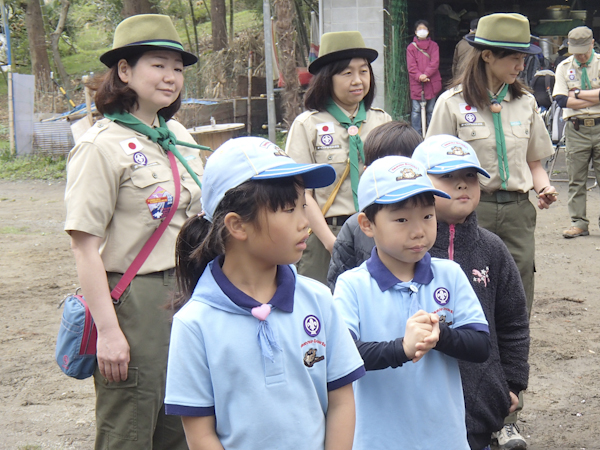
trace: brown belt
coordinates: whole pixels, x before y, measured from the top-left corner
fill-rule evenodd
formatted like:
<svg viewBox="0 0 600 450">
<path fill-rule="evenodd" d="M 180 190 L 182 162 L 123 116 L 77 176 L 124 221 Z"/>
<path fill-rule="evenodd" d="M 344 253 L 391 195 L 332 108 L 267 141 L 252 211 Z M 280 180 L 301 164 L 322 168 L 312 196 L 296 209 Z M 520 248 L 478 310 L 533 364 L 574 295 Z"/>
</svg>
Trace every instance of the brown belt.
<svg viewBox="0 0 600 450">
<path fill-rule="evenodd" d="M 329 217 L 325 218 L 325 220 L 328 225 L 337 226 L 341 226 L 352 216 L 350 215 L 342 215 L 344 216 L 339 216 Z"/>
<path fill-rule="evenodd" d="M 579 126 L 592 127 L 599 124 L 600 124 L 600 118 L 583 118 L 585 119 L 577 118 L 570 118 L 569 120 L 573 123 L 575 130 L 579 130 Z"/>
</svg>

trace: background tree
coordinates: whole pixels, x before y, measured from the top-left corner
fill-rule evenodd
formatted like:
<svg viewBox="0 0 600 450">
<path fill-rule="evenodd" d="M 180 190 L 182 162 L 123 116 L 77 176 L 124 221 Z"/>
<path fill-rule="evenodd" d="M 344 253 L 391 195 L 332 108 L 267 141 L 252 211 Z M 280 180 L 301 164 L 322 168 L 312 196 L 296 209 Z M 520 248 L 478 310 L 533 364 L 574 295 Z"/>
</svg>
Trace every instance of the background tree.
<svg viewBox="0 0 600 450">
<path fill-rule="evenodd" d="M 70 95 L 71 92 L 71 85 L 70 78 L 63 65 L 59 51 L 59 41 L 64 30 L 70 5 L 69 0 L 61 0 L 61 11 L 56 29 L 50 34 L 51 42 L 51 46 L 54 62 L 57 68 L 63 86 Z"/>
<path fill-rule="evenodd" d="M 28 0 L 21 5 L 25 11 L 25 22 L 29 43 L 32 67 L 32 73 L 35 77 L 36 88 L 42 90 L 46 90 L 50 82 L 50 72 L 51 72 L 46 43 L 46 38 L 45 34 L 41 8 L 39 0 Z"/>
<path fill-rule="evenodd" d="M 151 14 L 157 12 L 156 7 L 150 0 L 123 0 L 122 2 L 123 6 L 122 11 L 122 17 L 125 18 L 135 15 L 140 14 Z"/>
<path fill-rule="evenodd" d="M 283 118 L 287 125 L 289 127 L 298 114 L 302 112 L 299 93 L 300 87 L 297 71 L 296 54 L 295 50 L 296 46 L 296 30 L 294 22 L 295 12 L 295 6 L 293 0 L 275 0 L 274 3 L 277 19 L 276 23 L 277 43 L 279 59 L 279 68 L 285 85 L 282 98 L 283 112 Z"/>
<path fill-rule="evenodd" d="M 211 7 L 212 31 L 213 51 L 218 51 L 228 47 L 227 29 L 226 20 L 226 11 L 225 0 L 211 0 Z"/>
</svg>

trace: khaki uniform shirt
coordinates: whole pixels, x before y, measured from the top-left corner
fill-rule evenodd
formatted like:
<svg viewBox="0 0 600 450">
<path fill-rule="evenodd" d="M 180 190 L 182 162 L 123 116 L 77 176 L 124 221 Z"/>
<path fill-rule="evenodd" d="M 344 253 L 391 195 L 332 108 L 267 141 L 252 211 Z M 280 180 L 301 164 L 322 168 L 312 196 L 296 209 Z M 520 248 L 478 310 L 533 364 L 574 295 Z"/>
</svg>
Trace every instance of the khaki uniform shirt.
<svg viewBox="0 0 600 450">
<path fill-rule="evenodd" d="M 490 174 L 491 178 L 479 177 L 482 188 L 487 193 L 501 189 L 501 179 L 499 174 L 494 123 L 491 111 L 487 108 L 482 111 L 466 103 L 462 94 L 462 86 L 458 86 L 443 93 L 437 100 L 427 133 L 427 137 L 440 134 L 454 135 L 467 142 L 473 147 L 483 168 Z M 537 110 L 537 105 L 534 96 L 527 93 L 519 99 L 512 99 L 509 91 L 503 101 L 501 114 L 509 166 L 509 177 L 506 190 L 526 193 L 533 188 L 533 181 L 528 162 L 540 160 L 553 154 L 553 147 L 547 130 Z"/>
<path fill-rule="evenodd" d="M 86 132 L 70 152 L 67 165 L 66 206 L 66 216 L 65 231 L 78 230 L 102 238 L 100 252 L 106 271 L 124 273 L 143 246 L 167 214 L 174 200 L 175 186 L 168 157 L 163 149 L 144 135 L 106 119 L 102 119 Z M 201 211 L 200 189 L 181 163 L 177 161 L 181 186 L 179 205 L 176 212 L 164 233 L 138 273 L 145 274 L 169 269 L 175 267 L 175 242 L 180 229 L 187 218 Z M 199 178 L 204 172 L 198 149 L 177 146 L 180 151 Z M 183 126 L 171 119 L 167 125 L 180 141 L 196 143 Z"/>
<path fill-rule="evenodd" d="M 298 163 L 323 163 L 332 165 L 336 171 L 336 181 L 330 186 L 315 190 L 314 196 L 318 204 L 322 208 L 345 170 L 349 156 L 349 137 L 347 129 L 341 126 L 333 116 L 325 111 L 305 111 L 295 119 L 289 131 L 286 144 L 286 153 Z M 333 203 L 324 217 L 331 217 L 354 214 L 356 211 L 352 194 L 350 173 L 347 175 Z M 377 108 L 370 108 L 366 114 L 366 119 L 360 128 L 360 135 L 363 143 L 370 131 L 376 127 L 392 120 L 390 116 L 382 110 Z M 361 174 L 364 167 L 363 161 L 359 161 L 359 169 Z"/>
<path fill-rule="evenodd" d="M 554 97 L 558 95 L 563 95 L 568 96 L 569 91 L 577 88 L 582 89 L 581 80 L 581 76 L 582 70 L 572 55 L 557 66 L 555 77 L 555 83 L 552 95 Z M 563 108 L 563 117 L 565 120 L 571 117 L 586 118 L 596 118 L 600 117 L 600 103 L 591 107 L 579 109 Z M 600 55 L 595 53 L 590 66 L 586 68 L 588 76 L 593 89 L 600 88 Z"/>
</svg>

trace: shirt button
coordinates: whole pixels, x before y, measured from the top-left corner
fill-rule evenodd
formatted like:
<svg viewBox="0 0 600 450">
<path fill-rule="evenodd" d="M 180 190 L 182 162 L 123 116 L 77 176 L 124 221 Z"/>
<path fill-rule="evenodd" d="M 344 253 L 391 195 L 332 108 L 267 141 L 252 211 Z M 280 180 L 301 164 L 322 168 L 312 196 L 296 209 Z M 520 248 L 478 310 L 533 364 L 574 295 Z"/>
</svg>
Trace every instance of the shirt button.
<svg viewBox="0 0 600 450">
<path fill-rule="evenodd" d="M 185 181 L 185 177 L 183 174 L 181 177 L 182 181 Z"/>
<path fill-rule="evenodd" d="M 100 123 L 98 124 L 98 128 L 103 128 L 105 125 L 106 124 Z"/>
<path fill-rule="evenodd" d="M 475 137 L 476 136 L 476 132 L 474 131 L 472 131 L 471 134 L 472 137 Z"/>
<path fill-rule="evenodd" d="M 153 178 L 156 178 L 154 179 L 158 178 L 158 175 L 156 173 L 154 173 L 152 174 Z"/>
<path fill-rule="evenodd" d="M 529 133 L 529 131 L 527 130 L 525 130 L 525 134 L 528 135 Z"/>
<path fill-rule="evenodd" d="M 333 158 L 332 155 L 329 155 L 327 159 L 330 160 L 334 159 Z"/>
</svg>

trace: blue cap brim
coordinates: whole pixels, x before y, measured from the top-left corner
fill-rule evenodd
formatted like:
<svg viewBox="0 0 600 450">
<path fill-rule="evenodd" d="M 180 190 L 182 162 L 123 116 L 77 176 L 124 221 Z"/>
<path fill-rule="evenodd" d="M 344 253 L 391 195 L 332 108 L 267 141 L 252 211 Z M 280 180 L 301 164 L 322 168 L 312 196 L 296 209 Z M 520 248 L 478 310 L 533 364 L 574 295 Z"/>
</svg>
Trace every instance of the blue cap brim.
<svg viewBox="0 0 600 450">
<path fill-rule="evenodd" d="M 300 175 L 303 179 L 305 188 L 312 189 L 325 187 L 330 185 L 336 180 L 336 173 L 334 168 L 327 164 L 302 164 L 292 163 L 278 166 L 264 171 L 258 175 L 252 177 L 253 180 L 266 179 L 270 179 L 296 176 Z"/>
<path fill-rule="evenodd" d="M 458 161 L 450 161 L 433 166 L 426 171 L 430 174 L 443 174 L 467 168 L 472 168 L 476 170 L 485 177 L 490 178 L 489 173 L 482 168 L 477 165 L 471 163 Z"/>
<path fill-rule="evenodd" d="M 419 194 L 429 192 L 440 197 L 450 199 L 450 195 L 440 190 L 423 185 L 421 186 L 415 185 L 407 187 L 390 192 L 375 200 L 373 203 L 380 204 L 391 204 L 400 202 Z"/>
</svg>

